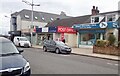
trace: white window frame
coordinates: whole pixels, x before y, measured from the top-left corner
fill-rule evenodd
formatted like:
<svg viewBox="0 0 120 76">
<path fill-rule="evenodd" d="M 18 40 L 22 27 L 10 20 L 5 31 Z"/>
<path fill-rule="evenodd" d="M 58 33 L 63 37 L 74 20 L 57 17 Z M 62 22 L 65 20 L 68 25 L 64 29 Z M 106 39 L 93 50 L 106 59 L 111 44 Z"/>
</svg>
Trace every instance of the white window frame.
<svg viewBox="0 0 120 76">
<path fill-rule="evenodd" d="M 35 19 L 38 20 L 38 17 L 35 16 Z"/>
<path fill-rule="evenodd" d="M 42 20 L 45 20 L 44 16 L 43 18 L 42 16 Z"/>
<path fill-rule="evenodd" d="M 99 21 L 97 22 L 95 22 L 95 17 L 99 17 L 98 18 L 101 16 L 91 16 L 91 23 L 99 23 Z"/>
<path fill-rule="evenodd" d="M 105 16 L 103 15 L 95 15 L 97 16 L 91 16 L 91 23 L 93 24 L 96 23 L 95 24 L 100 22 Z M 95 22 L 95 18 L 96 17 L 100 18 L 99 19 L 99 21 L 97 22 Z"/>
<path fill-rule="evenodd" d="M 51 18 L 50 17 L 51 21 L 55 20 L 52 18 Z"/>
<path fill-rule="evenodd" d="M 30 18 L 29 15 L 24 15 L 25 18 L 29 19 Z"/>
<path fill-rule="evenodd" d="M 113 14 L 107 14 L 106 17 L 106 22 L 112 22 L 116 21 L 117 17 L 116 18 L 117 14 L 115 13 L 111 13 Z M 108 16 L 112 16 L 112 21 L 108 21 Z M 113 21 L 113 16 L 114 14 L 115 19 Z"/>
</svg>

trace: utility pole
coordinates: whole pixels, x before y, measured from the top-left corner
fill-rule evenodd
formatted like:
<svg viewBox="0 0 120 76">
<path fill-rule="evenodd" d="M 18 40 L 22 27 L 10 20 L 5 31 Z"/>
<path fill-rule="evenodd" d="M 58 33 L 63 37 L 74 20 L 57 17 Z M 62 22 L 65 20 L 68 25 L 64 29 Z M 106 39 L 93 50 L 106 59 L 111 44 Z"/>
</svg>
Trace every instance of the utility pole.
<svg viewBox="0 0 120 76">
<path fill-rule="evenodd" d="M 32 43 L 32 37 L 33 35 L 31 26 L 32 28 L 33 25 L 33 7 L 36 6 L 40 6 L 40 4 L 35 4 L 34 5 L 33 0 L 32 1 L 32 3 L 29 2 L 25 0 L 22 0 L 22 2 L 26 3 L 26 4 L 31 6 L 32 7 L 31 16 L 31 25 L 29 27 L 30 39 L 31 45 Z"/>
</svg>

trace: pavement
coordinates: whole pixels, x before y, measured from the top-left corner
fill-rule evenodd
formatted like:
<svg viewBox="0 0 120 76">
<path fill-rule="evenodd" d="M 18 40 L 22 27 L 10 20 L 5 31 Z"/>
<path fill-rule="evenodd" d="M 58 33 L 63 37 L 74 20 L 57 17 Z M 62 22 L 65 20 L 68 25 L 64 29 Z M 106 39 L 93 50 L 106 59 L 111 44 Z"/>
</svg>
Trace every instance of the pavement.
<svg viewBox="0 0 120 76">
<path fill-rule="evenodd" d="M 85 56 L 99 58 L 111 60 L 120 61 L 120 57 L 118 56 L 111 55 L 99 54 L 93 53 L 93 49 L 91 48 L 72 48 L 72 53 L 71 51 L 72 54 Z M 44 47 L 38 45 L 34 45 L 31 47 L 41 49 Z"/>
</svg>

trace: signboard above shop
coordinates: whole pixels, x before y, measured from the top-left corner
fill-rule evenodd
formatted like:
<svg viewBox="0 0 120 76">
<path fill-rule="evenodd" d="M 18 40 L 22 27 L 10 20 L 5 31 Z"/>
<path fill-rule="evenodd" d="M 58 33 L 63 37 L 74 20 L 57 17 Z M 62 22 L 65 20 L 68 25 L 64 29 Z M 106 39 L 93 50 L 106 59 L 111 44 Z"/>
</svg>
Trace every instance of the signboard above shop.
<svg viewBox="0 0 120 76">
<path fill-rule="evenodd" d="M 62 33 L 76 33 L 76 29 L 75 31 L 74 29 L 70 27 L 58 26 L 57 32 Z"/>
<path fill-rule="evenodd" d="M 119 27 L 118 22 L 100 22 L 102 23 L 92 24 L 74 24 L 73 27 L 75 29 L 94 29 L 107 28 L 119 28 L 120 26 Z"/>
</svg>

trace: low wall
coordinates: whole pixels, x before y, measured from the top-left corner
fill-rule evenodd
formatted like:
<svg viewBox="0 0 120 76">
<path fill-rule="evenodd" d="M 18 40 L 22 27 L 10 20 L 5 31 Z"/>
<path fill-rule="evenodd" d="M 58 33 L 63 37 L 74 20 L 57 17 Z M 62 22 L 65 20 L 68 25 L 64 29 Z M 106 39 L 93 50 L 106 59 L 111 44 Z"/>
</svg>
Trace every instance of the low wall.
<svg viewBox="0 0 120 76">
<path fill-rule="evenodd" d="M 111 46 L 107 47 L 103 47 L 93 46 L 93 53 L 105 54 L 110 55 L 115 55 L 120 56 L 120 48 L 115 47 Z"/>
</svg>

